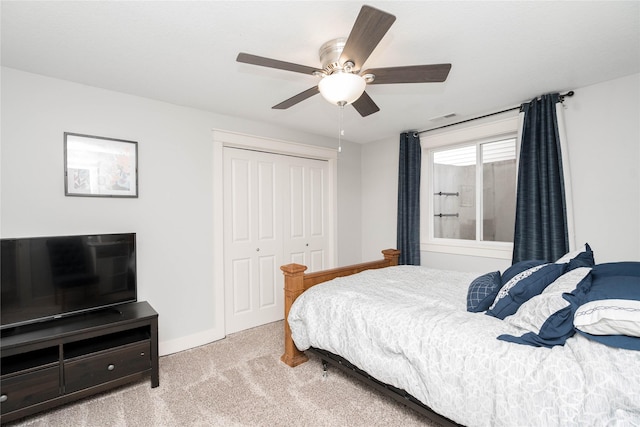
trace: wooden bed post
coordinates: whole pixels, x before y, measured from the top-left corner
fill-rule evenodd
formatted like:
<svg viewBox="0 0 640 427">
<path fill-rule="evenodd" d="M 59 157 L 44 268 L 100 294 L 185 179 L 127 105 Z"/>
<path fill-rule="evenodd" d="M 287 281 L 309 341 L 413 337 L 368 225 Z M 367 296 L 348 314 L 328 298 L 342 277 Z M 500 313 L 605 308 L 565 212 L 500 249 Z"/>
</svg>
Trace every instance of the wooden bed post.
<svg viewBox="0 0 640 427">
<path fill-rule="evenodd" d="M 304 273 L 308 267 L 297 264 L 288 264 L 280 267 L 284 275 L 284 285 L 285 297 L 284 306 L 285 310 L 284 317 L 284 332 L 285 346 L 284 353 L 281 357 L 281 361 L 293 368 L 307 361 L 308 357 L 296 347 L 291 336 L 291 331 L 287 320 L 291 306 L 298 296 L 302 294 L 304 290 Z"/>
<path fill-rule="evenodd" d="M 389 266 L 397 266 L 401 250 L 391 249 L 387 249 L 382 251 L 383 255 L 384 255 L 384 259 L 389 261 Z"/>
</svg>

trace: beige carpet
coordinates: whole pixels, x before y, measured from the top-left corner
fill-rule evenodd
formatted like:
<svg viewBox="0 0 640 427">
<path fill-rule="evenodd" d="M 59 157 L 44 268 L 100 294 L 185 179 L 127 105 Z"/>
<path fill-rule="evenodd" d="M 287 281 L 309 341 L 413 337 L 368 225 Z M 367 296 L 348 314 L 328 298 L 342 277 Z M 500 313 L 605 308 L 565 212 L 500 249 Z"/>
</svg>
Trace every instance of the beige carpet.
<svg viewBox="0 0 640 427">
<path fill-rule="evenodd" d="M 349 378 L 335 368 L 330 368 L 328 377 L 323 379 L 321 364 L 317 358 L 295 368 L 290 368 L 281 362 L 283 325 L 281 321 L 230 335 L 225 339 L 201 347 L 162 357 L 160 361 L 160 386 L 152 390 L 149 381 L 139 382 L 110 392 L 12 423 L 7 426 L 97 426 L 293 426 L 433 426 L 422 416 L 361 384 L 358 380 Z"/>
</svg>

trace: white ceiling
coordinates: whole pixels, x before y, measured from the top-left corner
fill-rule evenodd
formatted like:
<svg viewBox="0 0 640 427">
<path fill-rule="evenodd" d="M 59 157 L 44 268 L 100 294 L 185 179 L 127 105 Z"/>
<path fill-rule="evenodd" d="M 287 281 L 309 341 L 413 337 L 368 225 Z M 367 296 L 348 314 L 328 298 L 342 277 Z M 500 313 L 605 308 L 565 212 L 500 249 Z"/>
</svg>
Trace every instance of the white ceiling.
<svg viewBox="0 0 640 427">
<path fill-rule="evenodd" d="M 1 1 L 1 61 L 3 66 L 209 111 L 263 121 L 314 134 L 337 137 L 339 110 L 317 95 L 286 110 L 274 110 L 270 107 L 317 84 L 317 77 L 237 63 L 236 54 L 243 52 L 319 68 L 318 48 L 329 39 L 347 36 L 363 3 L 352 1 L 251 1 Z M 441 1 L 380 1 L 365 3 L 396 15 L 396 21 L 365 64 L 367 68 L 451 62 L 452 69 L 445 83 L 374 85 L 366 90 L 382 110 L 363 119 L 350 105 L 344 109 L 344 139 L 364 143 L 398 135 L 402 130 L 427 129 L 517 105 L 543 93 L 565 91 L 640 72 L 640 1 L 593 1 Z M 450 113 L 457 113 L 453 119 L 429 120 Z"/>
</svg>

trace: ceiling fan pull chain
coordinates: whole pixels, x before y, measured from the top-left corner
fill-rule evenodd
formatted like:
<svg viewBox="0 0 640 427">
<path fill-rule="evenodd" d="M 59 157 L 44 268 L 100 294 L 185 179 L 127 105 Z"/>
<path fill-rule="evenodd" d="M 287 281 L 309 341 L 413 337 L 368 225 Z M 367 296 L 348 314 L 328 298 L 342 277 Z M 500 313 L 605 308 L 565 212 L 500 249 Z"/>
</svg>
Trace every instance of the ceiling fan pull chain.
<svg viewBox="0 0 640 427">
<path fill-rule="evenodd" d="M 339 105 L 340 109 L 339 126 L 339 130 L 338 149 L 338 153 L 341 153 L 342 148 L 341 145 L 341 141 L 342 137 L 344 134 L 343 123 L 343 119 L 344 107 L 345 103 L 341 103 L 341 105 Z"/>
</svg>

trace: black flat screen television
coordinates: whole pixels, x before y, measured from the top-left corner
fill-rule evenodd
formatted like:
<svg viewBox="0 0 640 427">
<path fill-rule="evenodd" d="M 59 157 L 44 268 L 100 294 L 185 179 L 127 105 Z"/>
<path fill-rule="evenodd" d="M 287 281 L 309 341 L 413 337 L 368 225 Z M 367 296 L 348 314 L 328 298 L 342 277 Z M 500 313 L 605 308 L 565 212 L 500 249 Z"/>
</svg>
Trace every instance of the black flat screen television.
<svg viewBox="0 0 640 427">
<path fill-rule="evenodd" d="M 118 304 L 137 301 L 136 266 L 136 233 L 20 238 L 1 238 L 0 328 L 4 329 L 110 307 Z"/>
</svg>

